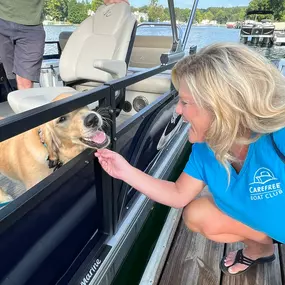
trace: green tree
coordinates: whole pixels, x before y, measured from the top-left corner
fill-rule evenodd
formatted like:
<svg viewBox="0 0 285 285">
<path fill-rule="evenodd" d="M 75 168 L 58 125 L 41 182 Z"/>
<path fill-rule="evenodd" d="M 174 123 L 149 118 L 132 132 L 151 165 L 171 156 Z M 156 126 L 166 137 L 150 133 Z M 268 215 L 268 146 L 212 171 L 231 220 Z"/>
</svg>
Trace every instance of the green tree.
<svg viewBox="0 0 285 285">
<path fill-rule="evenodd" d="M 256 10 L 271 10 L 273 11 L 274 19 L 277 20 L 285 20 L 285 1 L 283 0 L 252 0 L 249 4 L 247 11 Z M 265 16 L 258 16 L 258 20 L 266 18 L 268 18 L 268 15 L 263 15 Z"/>
<path fill-rule="evenodd" d="M 142 13 L 148 13 L 148 8 L 150 8 L 146 5 L 143 6 L 138 8 L 138 11 Z"/>
<path fill-rule="evenodd" d="M 253 0 L 249 3 L 247 11 L 256 10 L 270 10 L 271 6 L 270 4 L 270 0 Z"/>
<path fill-rule="evenodd" d="M 247 11 L 248 12 L 254 10 L 270 10 L 271 8 L 270 0 L 252 0 L 249 4 Z M 247 18 L 260 21 L 261 20 L 269 17 L 267 16 L 269 15 L 256 15 L 252 14 L 254 15 L 249 15 Z"/>
<path fill-rule="evenodd" d="M 76 24 L 80 24 L 83 21 L 88 17 L 88 6 L 83 2 L 84 3 L 79 3 L 75 0 L 70 0 L 68 7 L 68 20 L 72 23 Z"/>
<path fill-rule="evenodd" d="M 246 13 L 246 9 L 245 8 L 239 11 L 239 20 L 241 20 L 245 18 Z"/>
<path fill-rule="evenodd" d="M 209 11 L 207 11 L 204 15 L 204 19 L 210 20 L 210 21 L 214 19 L 214 15 Z"/>
<path fill-rule="evenodd" d="M 97 10 L 99 6 L 103 5 L 104 1 L 103 3 L 103 0 L 92 0 L 91 5 L 91 10 L 96 11 Z"/>
<path fill-rule="evenodd" d="M 190 14 L 190 9 L 188 8 L 184 8 L 186 9 L 182 9 L 181 12 L 181 18 L 182 22 L 187 22 L 189 18 Z"/>
<path fill-rule="evenodd" d="M 200 9 L 197 9 L 195 15 L 195 19 L 199 24 L 203 19 L 203 15 Z"/>
<path fill-rule="evenodd" d="M 68 0 L 45 0 L 44 5 L 44 15 L 47 16 L 47 15 L 51 17 L 52 20 L 61 21 L 65 21 L 68 16 Z"/>
<path fill-rule="evenodd" d="M 283 0 L 271 0 L 271 6 L 274 13 L 274 19 L 276 20 L 285 21 L 285 1 Z"/>
<path fill-rule="evenodd" d="M 165 20 L 170 21 L 170 17 L 169 10 L 168 8 L 164 8 L 164 12 Z"/>
<path fill-rule="evenodd" d="M 215 21 L 216 19 L 218 23 L 226 23 L 227 21 L 227 17 L 225 11 L 221 10 L 219 10 L 216 15 L 215 17 Z"/>
<path fill-rule="evenodd" d="M 181 22 L 187 22 L 190 14 L 190 9 L 186 8 L 187 9 L 175 8 L 175 11 L 176 19 Z"/>
<path fill-rule="evenodd" d="M 162 5 L 158 5 L 158 0 L 151 0 L 150 5 L 149 5 L 147 13 L 148 13 L 149 19 L 150 22 L 163 21 L 164 21 L 166 17 L 165 18 L 164 9 Z"/>
</svg>

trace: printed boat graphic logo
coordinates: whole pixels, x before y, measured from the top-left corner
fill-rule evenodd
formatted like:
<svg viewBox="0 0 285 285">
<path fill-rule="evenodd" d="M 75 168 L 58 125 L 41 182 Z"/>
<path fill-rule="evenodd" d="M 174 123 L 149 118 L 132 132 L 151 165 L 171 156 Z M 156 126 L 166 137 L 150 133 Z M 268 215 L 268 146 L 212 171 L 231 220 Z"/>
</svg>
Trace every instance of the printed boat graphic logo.
<svg viewBox="0 0 285 285">
<path fill-rule="evenodd" d="M 268 182 L 273 180 L 277 180 L 274 175 L 272 171 L 270 169 L 263 167 L 261 168 L 260 168 L 255 172 L 253 180 L 255 182 L 249 183 L 252 184 L 264 184 Z"/>
</svg>

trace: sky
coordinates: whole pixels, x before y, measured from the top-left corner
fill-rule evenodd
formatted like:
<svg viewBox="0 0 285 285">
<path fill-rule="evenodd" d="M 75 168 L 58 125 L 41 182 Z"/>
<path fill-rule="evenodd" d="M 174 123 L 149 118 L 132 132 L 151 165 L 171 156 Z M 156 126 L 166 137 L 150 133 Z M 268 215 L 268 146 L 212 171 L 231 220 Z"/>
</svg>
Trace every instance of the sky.
<svg viewBox="0 0 285 285">
<path fill-rule="evenodd" d="M 229 7 L 242 6 L 246 6 L 249 4 L 250 0 L 200 0 L 198 6 L 198 8 L 219 7 Z M 174 0 L 175 7 L 184 8 L 191 8 L 193 3 L 193 0 Z M 129 0 L 129 1 L 132 6 L 139 7 L 144 5 L 148 5 L 150 2 L 150 0 Z M 162 6 L 167 6 L 167 0 L 159 0 L 159 4 L 164 5 Z"/>
</svg>

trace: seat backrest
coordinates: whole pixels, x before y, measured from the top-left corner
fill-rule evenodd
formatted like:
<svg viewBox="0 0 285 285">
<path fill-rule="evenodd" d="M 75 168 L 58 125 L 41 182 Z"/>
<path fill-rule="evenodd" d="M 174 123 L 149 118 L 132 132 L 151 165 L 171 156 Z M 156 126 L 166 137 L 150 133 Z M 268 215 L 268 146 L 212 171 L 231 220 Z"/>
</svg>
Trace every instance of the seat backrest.
<svg viewBox="0 0 285 285">
<path fill-rule="evenodd" d="M 71 31 L 64 31 L 60 33 L 59 36 L 59 44 L 62 51 L 63 51 L 67 42 L 69 38 L 73 32 Z"/>
<path fill-rule="evenodd" d="M 149 68 L 157 66 L 161 64 L 160 59 L 161 54 L 169 52 L 171 49 L 173 40 L 171 36 L 155 36 L 141 35 L 137 35 L 135 39 L 134 46 L 131 55 L 129 66 L 132 67 L 145 68 Z"/>
<path fill-rule="evenodd" d="M 101 5 L 93 15 L 84 20 L 76 30 L 72 34 L 66 44 L 60 60 L 60 70 L 61 78 L 66 82 L 70 82 L 78 80 L 87 80 L 99 82 L 106 82 L 112 79 L 112 76 L 107 72 L 94 68 L 93 64 L 95 60 L 120 60 L 125 61 L 129 57 L 128 52 L 131 41 L 132 33 L 136 26 L 136 20 L 131 11 L 130 5 L 124 2 L 115 4 L 107 5 Z"/>
</svg>

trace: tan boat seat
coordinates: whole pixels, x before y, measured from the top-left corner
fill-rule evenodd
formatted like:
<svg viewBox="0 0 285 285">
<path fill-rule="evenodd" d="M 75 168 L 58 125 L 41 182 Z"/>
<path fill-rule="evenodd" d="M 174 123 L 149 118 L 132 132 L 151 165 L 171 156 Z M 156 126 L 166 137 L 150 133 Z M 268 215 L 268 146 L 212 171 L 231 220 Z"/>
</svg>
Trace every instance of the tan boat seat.
<svg viewBox="0 0 285 285">
<path fill-rule="evenodd" d="M 162 73 L 158 74 L 146 79 L 136 83 L 127 87 L 127 90 L 131 91 L 144 92 L 149 93 L 162 94 L 168 91 L 170 87 L 171 81 L 171 72 L 172 71 L 168 70 Z M 148 69 L 136 68 L 131 68 L 131 66 L 128 70 L 128 75 L 135 74 L 136 72 L 140 72 Z"/>
<path fill-rule="evenodd" d="M 80 84 L 84 82 L 91 82 L 93 87 L 104 83 L 113 79 L 124 77 L 127 71 L 127 65 L 133 44 L 134 31 L 136 26 L 136 20 L 131 11 L 131 6 L 124 2 L 120 3 L 100 6 L 94 15 L 89 17 L 81 23 L 77 29 L 71 34 L 63 50 L 59 65 L 60 74 L 61 78 L 71 86 Z M 30 90 L 30 97 L 27 90 L 25 96 L 21 96 L 21 91 L 11 92 L 8 96 L 8 101 L 12 109 L 17 113 L 51 102 L 55 93 L 59 94 L 62 93 L 62 87 L 55 87 L 51 93 L 50 88 L 43 88 L 38 92 L 34 90 Z"/>
<path fill-rule="evenodd" d="M 172 36 L 154 36 L 138 35 L 135 40 L 128 71 L 128 75 L 143 71 L 153 67 L 161 65 L 160 58 L 161 54 L 169 52 L 172 46 Z M 171 82 L 171 71 L 165 71 L 165 72 L 158 74 L 129 86 L 126 89 L 126 101 L 125 106 L 129 107 L 122 110 L 121 117 L 131 116 L 137 113 L 134 107 L 135 101 L 139 99 L 142 102 L 147 105 L 151 103 L 164 93 L 170 90 Z"/>
<path fill-rule="evenodd" d="M 171 36 L 155 36 L 141 35 L 137 35 L 135 39 L 129 65 L 130 67 L 141 68 L 151 68 L 157 66 L 161 64 L 160 59 L 161 54 L 169 52 L 172 46 L 173 41 Z"/>
<path fill-rule="evenodd" d="M 160 58 L 162 53 L 166 53 L 170 51 L 172 44 L 172 36 L 152 36 L 138 35 L 135 40 L 133 50 L 131 55 L 128 73 L 129 74 L 142 71 L 153 67 L 161 65 Z M 170 87 L 170 72 L 166 70 L 166 72 L 156 75 L 127 87 L 127 90 L 132 91 L 145 92 L 149 93 L 162 94 L 168 91 Z"/>
</svg>

